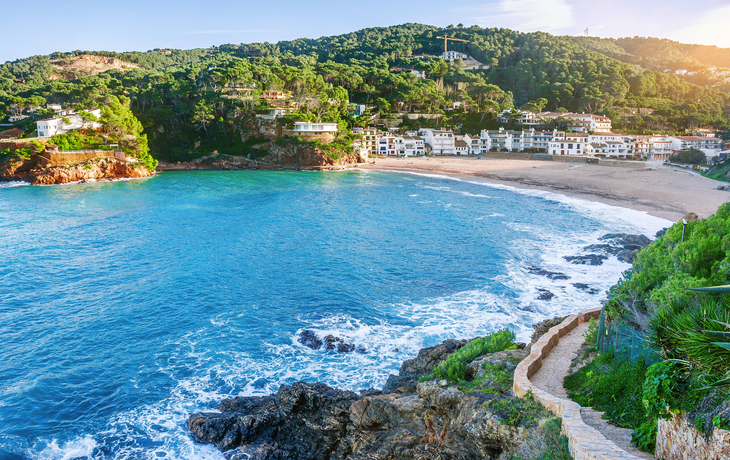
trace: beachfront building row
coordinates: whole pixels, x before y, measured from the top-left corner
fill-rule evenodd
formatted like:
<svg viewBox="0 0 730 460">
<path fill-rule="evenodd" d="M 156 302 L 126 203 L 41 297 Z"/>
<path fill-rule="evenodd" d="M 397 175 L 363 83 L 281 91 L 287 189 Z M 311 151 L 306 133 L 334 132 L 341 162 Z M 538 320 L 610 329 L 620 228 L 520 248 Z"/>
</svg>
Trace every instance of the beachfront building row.
<svg viewBox="0 0 730 460">
<path fill-rule="evenodd" d="M 612 128 L 611 119 L 602 115 L 579 113 L 546 112 L 538 113 L 520 110 L 505 110 L 497 115 L 497 120 L 502 123 L 508 123 L 512 122 L 524 126 L 533 128 L 542 125 L 560 118 L 565 119 L 568 129 L 574 132 L 590 133 L 610 133 Z"/>
</svg>

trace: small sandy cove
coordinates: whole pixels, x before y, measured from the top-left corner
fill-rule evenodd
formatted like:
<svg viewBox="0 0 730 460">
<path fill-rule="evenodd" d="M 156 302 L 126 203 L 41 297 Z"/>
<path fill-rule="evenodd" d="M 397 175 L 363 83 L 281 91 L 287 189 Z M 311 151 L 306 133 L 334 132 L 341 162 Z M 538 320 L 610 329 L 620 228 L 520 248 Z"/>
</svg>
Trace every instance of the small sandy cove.
<svg viewBox="0 0 730 460">
<path fill-rule="evenodd" d="M 550 191 L 566 195 L 647 212 L 651 215 L 668 219 L 676 222 L 689 212 L 694 212 L 702 219 L 714 213 L 721 204 L 730 201 L 730 192 L 718 190 L 718 186 L 728 184 L 708 179 L 693 172 L 666 166 L 652 165 L 645 167 L 607 166 L 582 163 L 466 157 L 440 157 L 390 158 L 370 159 L 368 164 L 360 165 L 358 169 L 379 170 L 405 170 L 441 174 L 476 177 L 492 182 L 520 187 Z"/>
</svg>

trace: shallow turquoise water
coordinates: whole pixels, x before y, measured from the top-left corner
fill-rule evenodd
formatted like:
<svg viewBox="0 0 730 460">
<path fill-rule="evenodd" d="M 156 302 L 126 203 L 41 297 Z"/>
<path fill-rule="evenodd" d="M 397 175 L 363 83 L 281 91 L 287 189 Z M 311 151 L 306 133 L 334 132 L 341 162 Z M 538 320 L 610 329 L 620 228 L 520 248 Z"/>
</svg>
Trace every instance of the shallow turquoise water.
<svg viewBox="0 0 730 460">
<path fill-rule="evenodd" d="M 561 256 L 573 255 L 605 233 L 623 231 L 652 235 L 667 222 L 631 211 L 545 193 L 433 176 L 357 171 L 330 173 L 236 171 L 164 173 L 148 180 L 41 187 L 0 187 L 0 450 L 0 458 L 221 458 L 217 451 L 192 443 L 183 424 L 189 412 L 206 409 L 228 395 L 269 393 L 285 382 L 318 380 L 355 390 L 383 384 L 389 374 L 419 349 L 451 337 L 471 337 L 507 326 L 526 339 L 534 321 L 599 305 L 601 299 L 571 286 L 582 281 L 604 291 L 629 266 L 612 259 L 600 267 L 568 265 Z M 344 354 L 304 348 L 295 341 L 302 329 L 348 337 L 367 352 Z M 554 281 L 527 272 L 530 265 L 570 274 L 570 281 Z M 557 294 L 551 301 L 537 301 L 538 287 Z"/>
</svg>

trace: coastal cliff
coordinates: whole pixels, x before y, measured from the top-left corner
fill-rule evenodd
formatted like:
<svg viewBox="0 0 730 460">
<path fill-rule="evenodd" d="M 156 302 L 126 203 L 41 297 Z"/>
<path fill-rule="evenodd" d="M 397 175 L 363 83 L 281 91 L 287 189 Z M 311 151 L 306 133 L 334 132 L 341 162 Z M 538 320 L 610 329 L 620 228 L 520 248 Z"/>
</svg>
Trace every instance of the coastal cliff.
<svg viewBox="0 0 730 460">
<path fill-rule="evenodd" d="M 256 145 L 257 149 L 268 152 L 268 154 L 259 159 L 219 154 L 215 153 L 190 162 L 164 163 L 159 163 L 158 170 L 192 170 L 205 169 L 228 170 L 244 169 L 257 170 L 331 170 L 355 167 L 364 161 L 360 155 L 348 153 L 338 149 L 334 149 L 327 151 L 323 148 L 307 143 L 283 142 L 272 142 Z"/>
<path fill-rule="evenodd" d="M 34 185 L 47 185 L 94 180 L 111 180 L 127 178 L 142 178 L 151 176 L 155 173 L 142 166 L 114 159 L 98 159 L 75 165 L 65 166 L 57 166 L 45 168 L 41 166 L 34 160 L 26 160 L 15 158 L 0 164 L 0 181 L 21 181 L 28 182 Z"/>
<path fill-rule="evenodd" d="M 261 397 L 237 397 L 222 401 L 217 408 L 220 412 L 192 414 L 186 423 L 196 442 L 216 445 L 230 459 L 354 460 L 359 459 L 442 459 L 463 460 L 493 458 L 519 450 L 520 446 L 542 431 L 550 415 L 530 397 L 520 401 L 511 394 L 511 382 L 515 367 L 529 352 L 529 346 L 513 344 L 510 349 L 480 356 L 466 365 L 464 379 L 451 381 L 434 377 L 434 369 L 454 354 L 467 349 L 473 340 L 448 340 L 436 346 L 421 349 L 416 357 L 403 362 L 397 375 L 391 375 L 382 390 L 364 390 L 359 393 L 332 388 L 324 384 L 299 382 L 282 386 L 275 394 Z M 533 342 L 554 323 L 536 325 Z M 562 443 L 555 431 L 556 443 Z"/>
</svg>

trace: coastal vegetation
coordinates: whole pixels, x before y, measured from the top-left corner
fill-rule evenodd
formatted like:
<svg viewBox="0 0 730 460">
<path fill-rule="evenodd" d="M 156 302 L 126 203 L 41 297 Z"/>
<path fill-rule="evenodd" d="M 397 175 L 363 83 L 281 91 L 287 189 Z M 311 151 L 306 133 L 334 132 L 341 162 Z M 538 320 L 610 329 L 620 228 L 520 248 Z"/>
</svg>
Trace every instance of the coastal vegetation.
<svg viewBox="0 0 730 460">
<path fill-rule="evenodd" d="M 408 127 L 434 125 L 461 128 L 464 133 L 496 127 L 495 112 L 516 107 L 551 110 L 601 113 L 610 117 L 617 128 L 636 133 L 663 131 L 682 133 L 702 126 L 723 132 L 729 130 L 730 96 L 727 83 L 694 75 L 679 75 L 661 68 L 667 60 L 700 68 L 726 66 L 730 51 L 699 49 L 666 41 L 657 42 L 650 54 L 634 40 L 607 40 L 555 36 L 544 33 L 521 33 L 506 29 L 470 27 L 439 28 L 420 24 L 405 24 L 400 26 L 366 29 L 337 36 L 272 43 L 230 44 L 195 50 L 157 50 L 129 53 L 80 50 L 18 60 L 0 65 L 0 108 L 7 113 L 32 107 L 42 115 L 44 102 L 68 105 L 83 110 L 104 106 L 102 119 L 111 117 L 136 138 L 125 147 L 148 165 L 147 147 L 156 158 L 172 161 L 195 159 L 213 152 L 236 155 L 249 137 L 256 135 L 253 120 L 273 107 L 271 98 L 263 97 L 266 92 L 283 92 L 292 103 L 282 123 L 289 126 L 294 120 L 336 122 L 346 128 L 364 123 L 352 114 L 347 102 L 368 105 L 368 113 L 386 119 L 405 112 L 443 115 L 436 120 L 409 120 Z M 60 71 L 76 56 L 112 57 L 126 63 L 97 74 Z M 453 49 L 467 54 L 483 64 L 467 71 L 460 60 L 446 61 L 436 56 L 442 52 L 442 42 L 435 37 L 445 34 L 470 41 L 453 43 Z M 138 124 L 119 112 L 117 102 L 131 111 Z M 648 108 L 648 112 L 625 118 L 631 107 Z M 28 122 L 18 122 L 30 136 L 35 126 Z M 422 72 L 422 79 L 411 71 Z"/>
<path fill-rule="evenodd" d="M 644 450 L 654 451 L 658 419 L 680 414 L 691 422 L 700 433 L 709 433 L 716 427 L 728 429 L 730 417 L 730 301 L 728 283 L 730 268 L 730 204 L 724 204 L 715 214 L 704 220 L 681 221 L 668 229 L 649 246 L 637 254 L 632 267 L 609 292 L 609 298 L 604 307 L 604 333 L 612 328 L 630 327 L 647 339 L 642 346 L 653 349 L 659 362 L 647 366 L 642 356 L 632 362 L 609 350 L 566 379 L 565 384 L 570 396 L 579 403 L 604 411 L 611 423 L 634 430 L 633 443 Z"/>
</svg>

